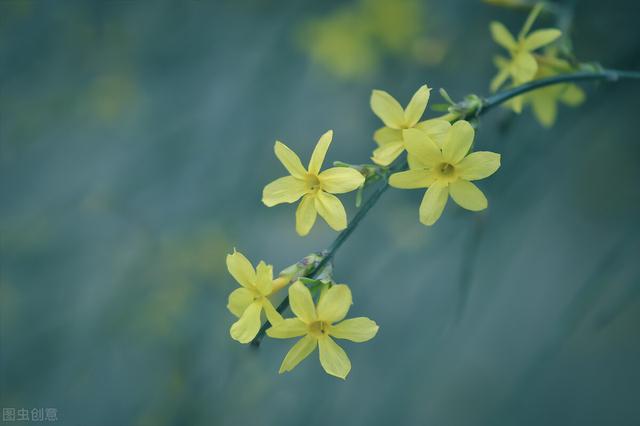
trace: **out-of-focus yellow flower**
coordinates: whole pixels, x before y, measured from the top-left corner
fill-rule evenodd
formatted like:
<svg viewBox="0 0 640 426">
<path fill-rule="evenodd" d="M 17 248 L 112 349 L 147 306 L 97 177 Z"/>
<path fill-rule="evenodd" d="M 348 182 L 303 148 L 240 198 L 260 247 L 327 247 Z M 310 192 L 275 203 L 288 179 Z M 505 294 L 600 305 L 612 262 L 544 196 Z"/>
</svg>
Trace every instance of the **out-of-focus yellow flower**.
<svg viewBox="0 0 640 426">
<path fill-rule="evenodd" d="M 532 2 L 524 0 L 482 0 L 486 3 L 495 6 L 503 7 L 508 8 L 521 8 L 530 7 Z"/>
<path fill-rule="evenodd" d="M 356 342 L 364 342 L 374 338 L 379 328 L 375 322 L 365 317 L 349 319 L 343 321 L 352 303 L 352 296 L 349 287 L 343 284 L 335 285 L 321 294 L 316 308 L 310 292 L 299 280 L 289 287 L 289 298 L 291 309 L 297 318 L 285 319 L 267 330 L 267 335 L 273 338 L 291 338 L 303 336 L 289 351 L 282 362 L 279 373 L 283 373 L 292 370 L 318 346 L 321 365 L 328 374 L 345 379 L 351 368 L 351 363 L 346 353 L 332 338 L 346 339 Z"/>
<path fill-rule="evenodd" d="M 532 91 L 522 96 L 522 106 L 531 105 L 534 115 L 539 123 L 545 127 L 551 127 L 555 122 L 559 103 L 569 106 L 577 106 L 584 102 L 586 96 L 583 90 L 575 84 L 569 83 L 549 86 Z M 550 49 L 543 55 L 535 55 L 539 66 L 534 80 L 545 78 L 564 73 L 573 71 L 574 69 L 568 62 L 557 57 L 554 50 Z M 513 105 L 513 103 L 506 104 L 517 111 L 518 105 Z"/>
<path fill-rule="evenodd" d="M 557 40 L 562 34 L 560 30 L 553 28 L 536 30 L 529 34 L 530 29 L 541 10 L 543 6 L 537 5 L 531 12 L 517 38 L 514 38 L 504 25 L 496 21 L 490 23 L 490 30 L 494 41 L 506 49 L 510 55 L 509 59 L 498 55 L 494 60 L 495 64 L 499 71 L 490 84 L 491 91 L 497 91 L 510 77 L 513 85 L 519 85 L 530 81 L 534 79 L 538 69 L 538 64 L 532 52 Z M 519 101 L 514 102 L 514 108 L 521 107 L 521 97 Z"/>
<path fill-rule="evenodd" d="M 274 148 L 275 154 L 289 172 L 290 176 L 280 178 L 270 183 L 264 188 L 262 202 L 269 207 L 283 203 L 293 203 L 302 198 L 296 212 L 296 230 L 299 235 L 304 236 L 308 234 L 315 222 L 318 213 L 326 221 L 331 228 L 338 231 L 346 228 L 347 222 L 346 214 L 343 204 L 334 194 L 346 193 L 355 190 L 363 184 L 365 179 L 363 175 L 354 169 L 346 167 L 332 167 L 320 173 L 321 167 L 327 151 L 332 140 L 333 132 L 330 130 L 321 136 L 313 152 L 307 169 L 304 168 L 298 156 L 283 143 L 276 141 Z"/>
<path fill-rule="evenodd" d="M 450 195 L 457 204 L 466 209 L 479 212 L 487 207 L 487 199 L 481 191 L 472 181 L 485 178 L 493 174 L 500 167 L 500 155 L 492 152 L 475 152 L 468 154 L 474 138 L 474 129 L 467 121 L 461 120 L 452 125 L 441 147 L 419 130 L 409 129 L 403 131 L 407 151 L 413 156 L 414 160 L 410 165 L 410 170 L 391 175 L 389 182 L 391 186 L 403 189 L 428 188 L 420 206 L 419 213 L 420 221 L 426 225 L 433 225 L 440 217 Z"/>
<path fill-rule="evenodd" d="M 230 333 L 231 337 L 241 343 L 249 343 L 257 334 L 261 325 L 261 313 L 264 309 L 267 318 L 271 324 L 276 324 L 283 319 L 273 306 L 268 297 L 286 284 L 286 278 L 279 278 L 273 281 L 273 273 L 272 266 L 261 261 L 255 269 L 245 256 L 234 250 L 233 254 L 227 255 L 226 262 L 228 270 L 241 287 L 233 291 L 229 296 L 227 308 L 239 319 L 231 326 Z"/>
<path fill-rule="evenodd" d="M 383 122 L 386 126 L 377 130 L 373 137 L 379 147 L 373 151 L 372 160 L 379 165 L 386 166 L 392 163 L 405 149 L 405 144 L 403 136 L 403 130 L 413 128 L 419 129 L 436 141 L 442 141 L 444 136 L 450 128 L 450 123 L 445 120 L 434 119 L 419 122 L 427 106 L 431 89 L 424 85 L 415 92 L 405 110 L 393 96 L 383 90 L 373 90 L 370 101 L 371 109 Z"/>
</svg>

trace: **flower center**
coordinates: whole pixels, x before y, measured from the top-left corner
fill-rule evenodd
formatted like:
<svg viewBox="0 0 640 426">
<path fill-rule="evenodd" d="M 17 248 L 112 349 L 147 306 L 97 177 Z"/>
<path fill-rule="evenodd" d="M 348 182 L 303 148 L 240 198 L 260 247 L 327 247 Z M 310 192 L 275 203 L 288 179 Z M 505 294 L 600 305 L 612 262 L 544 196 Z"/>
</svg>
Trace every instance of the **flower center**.
<svg viewBox="0 0 640 426">
<path fill-rule="evenodd" d="M 306 177 L 306 182 L 308 187 L 310 191 L 314 192 L 320 189 L 320 182 L 316 174 L 307 174 Z"/>
<path fill-rule="evenodd" d="M 455 167 L 449 163 L 441 163 L 438 167 L 440 174 L 444 176 L 449 176 L 453 175 L 455 171 Z"/>
<path fill-rule="evenodd" d="M 323 321 L 314 321 L 308 325 L 309 333 L 317 337 L 328 334 L 329 325 L 327 322 Z"/>
</svg>

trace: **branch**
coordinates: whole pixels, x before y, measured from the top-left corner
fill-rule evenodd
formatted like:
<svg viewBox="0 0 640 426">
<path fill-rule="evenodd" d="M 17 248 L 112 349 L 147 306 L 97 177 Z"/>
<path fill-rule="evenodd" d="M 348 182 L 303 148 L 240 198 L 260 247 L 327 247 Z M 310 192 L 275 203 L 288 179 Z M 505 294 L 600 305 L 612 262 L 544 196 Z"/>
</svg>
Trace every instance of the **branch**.
<svg viewBox="0 0 640 426">
<path fill-rule="evenodd" d="M 547 86 L 564 83 L 587 80 L 602 80 L 614 82 L 623 79 L 640 79 L 640 72 L 611 70 L 605 69 L 600 71 L 588 72 L 579 72 L 559 75 L 530 82 L 498 93 L 484 99 L 472 108 L 468 109 L 460 116 L 454 119 L 457 120 L 469 117 L 478 117 L 493 108 L 519 95 Z M 383 174 L 383 182 L 369 197 L 345 229 L 341 231 L 325 253 L 321 261 L 308 273 L 307 277 L 315 279 L 334 257 L 336 252 L 349 237 L 369 211 L 377 202 L 381 196 L 389 188 L 388 177 L 392 172 L 404 170 L 408 167 L 406 158 L 398 161 Z M 251 341 L 251 345 L 258 347 L 270 323 L 264 322 L 255 338 Z M 289 300 L 288 295 L 275 309 L 281 314 L 289 308 Z"/>
</svg>

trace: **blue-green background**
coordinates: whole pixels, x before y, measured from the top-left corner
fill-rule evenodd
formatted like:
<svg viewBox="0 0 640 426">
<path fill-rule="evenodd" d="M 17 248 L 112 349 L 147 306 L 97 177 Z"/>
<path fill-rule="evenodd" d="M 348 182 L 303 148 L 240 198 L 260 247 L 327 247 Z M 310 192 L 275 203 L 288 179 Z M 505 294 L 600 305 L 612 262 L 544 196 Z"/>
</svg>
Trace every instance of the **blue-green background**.
<svg viewBox="0 0 640 426">
<path fill-rule="evenodd" d="M 258 351 L 231 340 L 228 329 L 235 318 L 226 310 L 227 296 L 237 285 L 226 271 L 224 256 L 235 247 L 255 262 L 263 259 L 279 270 L 330 243 L 336 234 L 320 221 L 306 239 L 294 234 L 294 206 L 265 207 L 260 201 L 263 185 L 286 173 L 273 154 L 274 139 L 283 140 L 306 161 L 319 136 L 329 128 L 336 132 L 327 161 L 366 162 L 374 146 L 370 134 L 381 125 L 368 106 L 371 88 L 387 89 L 404 104 L 420 84 L 446 88 L 455 99 L 472 92 L 485 95 L 494 72 L 491 57 L 501 51 L 489 38 L 488 23 L 497 18 L 516 32 L 527 12 L 502 9 L 474 1 L 432 1 L 418 6 L 424 36 L 445 51 L 438 60 L 378 49 L 376 66 L 361 75 L 343 77 L 312 58 L 299 37 L 307 21 L 323 19 L 356 2 L 268 1 L 99 1 L 89 2 L 0 0 L 0 406 L 20 408 L 55 407 L 63 425 L 454 425 L 640 425 L 640 252 L 639 81 L 585 85 L 588 100 L 578 108 L 561 108 L 556 126 L 543 130 L 528 110 L 518 117 L 500 108 L 481 118 L 475 148 L 501 152 L 503 165 L 497 174 L 479 183 L 491 203 L 485 213 L 469 213 L 450 203 L 438 224 L 430 229 L 417 222 L 421 191 L 389 190 L 339 252 L 334 265 L 336 280 L 350 284 L 355 299 L 350 316 L 369 316 L 381 325 L 375 340 L 361 344 L 342 342 L 354 365 L 345 383 L 323 373 L 315 354 L 287 375 L 277 375 L 279 364 L 293 341 L 266 340 Z M 576 2 L 572 33 L 577 57 L 624 69 L 640 69 L 639 7 L 634 0 Z M 355 212 L 353 193 L 342 197 L 351 218 Z M 547 16 L 539 25 L 554 25 Z M 433 90 L 431 103 L 441 102 Z"/>
</svg>

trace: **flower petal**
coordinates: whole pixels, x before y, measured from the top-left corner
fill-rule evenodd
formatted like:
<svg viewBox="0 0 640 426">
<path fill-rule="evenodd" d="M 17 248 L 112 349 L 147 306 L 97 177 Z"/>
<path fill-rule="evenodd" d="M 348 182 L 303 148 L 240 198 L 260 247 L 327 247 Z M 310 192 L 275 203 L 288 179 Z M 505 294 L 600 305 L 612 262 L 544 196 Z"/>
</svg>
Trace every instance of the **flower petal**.
<svg viewBox="0 0 640 426">
<path fill-rule="evenodd" d="M 291 175 L 300 179 L 304 179 L 306 175 L 306 171 L 301 162 L 299 157 L 289 148 L 283 143 L 279 141 L 275 141 L 274 150 L 275 154 L 282 164 L 288 170 Z"/>
<path fill-rule="evenodd" d="M 320 137 L 315 147 L 313 152 L 309 163 L 308 172 L 313 175 L 318 175 L 319 173 L 326 155 L 326 153 L 331 143 L 333 135 L 333 131 L 329 130 Z"/>
<path fill-rule="evenodd" d="M 271 207 L 278 204 L 285 203 L 294 203 L 308 191 L 306 182 L 293 176 L 286 176 L 275 180 L 267 185 L 263 190 L 262 201 L 266 206 Z"/>
<path fill-rule="evenodd" d="M 490 30 L 492 37 L 496 43 L 508 50 L 512 50 L 516 48 L 517 44 L 515 40 L 511 34 L 502 23 L 496 21 L 490 22 Z"/>
<path fill-rule="evenodd" d="M 470 181 L 486 178 L 494 173 L 500 166 L 501 154 L 485 151 L 478 151 L 470 154 L 464 158 L 461 162 L 456 165 L 456 170 L 458 174 L 459 178 Z"/>
<path fill-rule="evenodd" d="M 345 193 L 355 190 L 363 184 L 365 179 L 363 175 L 355 169 L 347 167 L 333 167 L 320 173 L 318 177 L 320 181 L 321 189 L 330 193 Z"/>
<path fill-rule="evenodd" d="M 241 343 L 249 343 L 257 334 L 261 326 L 260 315 L 262 308 L 262 304 L 259 302 L 253 302 L 247 307 L 242 315 L 231 327 L 230 334 L 233 339 Z"/>
<path fill-rule="evenodd" d="M 266 296 L 270 294 L 272 290 L 273 282 L 273 269 L 272 265 L 267 265 L 264 261 L 260 261 L 256 269 L 256 288 L 262 295 Z"/>
<path fill-rule="evenodd" d="M 511 64 L 511 73 L 514 80 L 517 84 L 522 84 L 530 81 L 534 78 L 538 68 L 537 62 L 533 56 L 527 52 L 520 52 L 513 60 Z"/>
<path fill-rule="evenodd" d="M 325 292 L 319 300 L 317 310 L 318 319 L 324 321 L 331 323 L 340 321 L 345 317 L 352 303 L 352 295 L 348 286 L 343 284 L 337 284 L 339 285 L 334 285 Z"/>
<path fill-rule="evenodd" d="M 553 95 L 543 94 L 539 94 L 536 96 L 531 96 L 531 103 L 534 114 L 541 125 L 548 128 L 554 124 L 557 114 L 557 104 L 556 99 Z"/>
<path fill-rule="evenodd" d="M 317 345 L 317 339 L 311 335 L 307 335 L 299 340 L 289 351 L 285 357 L 280 367 L 279 372 L 281 374 L 285 372 L 290 371 L 294 368 L 312 352 L 314 351 Z"/>
<path fill-rule="evenodd" d="M 509 77 L 510 73 L 508 69 L 501 69 L 495 77 L 491 80 L 490 87 L 490 91 L 492 92 L 496 92 L 504 83 L 508 77 Z"/>
<path fill-rule="evenodd" d="M 432 225 L 438 220 L 442 213 L 446 204 L 448 197 L 448 186 L 436 182 L 428 188 L 422 201 L 419 210 L 420 222 L 428 226 Z"/>
<path fill-rule="evenodd" d="M 404 111 L 404 122 L 407 127 L 412 127 L 416 125 L 422 116 L 426 108 L 429 98 L 431 88 L 430 90 L 426 85 L 422 85 L 415 93 Z"/>
<path fill-rule="evenodd" d="M 400 129 L 404 123 L 404 110 L 395 98 L 394 98 L 387 92 L 379 90 L 373 90 L 370 100 L 371 109 L 384 123 L 388 127 L 395 129 Z"/>
<path fill-rule="evenodd" d="M 401 139 L 400 141 L 390 142 L 375 149 L 371 158 L 375 163 L 384 166 L 391 164 L 404 150 L 404 144 Z"/>
<path fill-rule="evenodd" d="M 479 188 L 474 184 L 465 180 L 459 180 L 449 184 L 449 192 L 453 200 L 460 206 L 468 210 L 474 211 L 478 211 L 486 209 L 488 204 L 487 199 Z"/>
<path fill-rule="evenodd" d="M 302 199 L 296 210 L 296 232 L 301 236 L 305 236 L 309 233 L 315 222 L 317 214 L 315 206 L 315 196 L 312 194 L 307 194 Z"/>
<path fill-rule="evenodd" d="M 407 156 L 407 160 L 409 168 L 410 169 L 422 169 L 429 168 L 429 165 L 424 163 L 421 161 L 415 156 L 408 152 Z"/>
<path fill-rule="evenodd" d="M 346 228 L 347 222 L 346 212 L 342 203 L 337 197 L 324 191 L 320 190 L 317 193 L 314 199 L 315 203 L 315 208 L 320 216 L 323 218 L 332 229 L 339 231 Z"/>
<path fill-rule="evenodd" d="M 262 305 L 264 309 L 267 318 L 270 324 L 274 326 L 278 324 L 284 320 L 278 311 L 276 310 L 270 300 L 266 298 L 262 298 Z"/>
<path fill-rule="evenodd" d="M 249 305 L 253 302 L 254 298 L 254 294 L 246 288 L 242 287 L 236 289 L 229 295 L 227 308 L 237 317 L 241 317 L 244 312 Z"/>
<path fill-rule="evenodd" d="M 559 38 L 562 34 L 561 30 L 555 29 L 540 29 L 533 32 L 525 38 L 524 44 L 523 46 L 526 50 L 531 51 L 539 48 L 551 43 Z"/>
<path fill-rule="evenodd" d="M 251 289 L 255 288 L 256 276 L 255 270 L 247 258 L 239 252 L 234 249 L 234 253 L 226 256 L 226 263 L 228 270 L 237 282 L 244 287 Z"/>
<path fill-rule="evenodd" d="M 426 188 L 432 184 L 435 179 L 431 171 L 426 169 L 412 169 L 414 170 L 409 170 L 392 174 L 389 179 L 389 184 L 393 187 L 401 189 L 407 189 Z"/>
<path fill-rule="evenodd" d="M 565 104 L 571 106 L 575 106 L 579 105 L 584 102 L 586 96 L 584 92 L 581 88 L 574 84 L 568 84 L 564 89 L 561 96 L 560 100 Z"/>
<path fill-rule="evenodd" d="M 329 334 L 336 338 L 349 340 L 355 342 L 364 342 L 370 340 L 377 334 L 379 327 L 375 322 L 368 318 L 364 317 L 358 317 L 356 318 L 348 319 L 330 327 Z"/>
<path fill-rule="evenodd" d="M 462 160 L 469 150 L 473 142 L 475 132 L 470 123 L 464 120 L 460 120 L 453 124 L 449 132 L 449 134 L 443 146 L 442 153 L 445 161 L 451 164 L 455 165 Z"/>
<path fill-rule="evenodd" d="M 282 339 L 287 338 L 291 338 L 305 335 L 308 331 L 308 327 L 306 323 L 297 318 L 287 318 L 289 319 L 284 319 L 280 322 L 266 330 L 266 332 L 269 337 Z"/>
<path fill-rule="evenodd" d="M 428 135 L 425 131 L 417 129 L 408 129 L 403 131 L 403 135 L 405 146 L 408 152 L 420 162 L 432 168 L 443 161 L 442 154 L 438 146 Z"/>
<path fill-rule="evenodd" d="M 439 119 L 430 119 L 419 123 L 414 127 L 425 131 L 432 140 L 441 148 L 451 127 L 451 123 L 447 120 Z"/>
<path fill-rule="evenodd" d="M 325 336 L 319 339 L 318 338 L 320 362 L 325 371 L 329 374 L 339 378 L 345 379 L 351 368 L 351 363 L 348 357 L 342 348 L 338 345 L 329 336 Z"/>
<path fill-rule="evenodd" d="M 384 145 L 391 142 L 402 141 L 402 131 L 398 129 L 394 129 L 387 127 L 382 127 L 374 132 L 373 138 L 376 143 L 380 146 Z"/>
<path fill-rule="evenodd" d="M 315 306 L 310 292 L 306 286 L 299 281 L 297 281 L 289 287 L 289 301 L 292 312 L 300 319 L 306 323 L 310 323 L 316 320 L 317 318 Z"/>
</svg>

